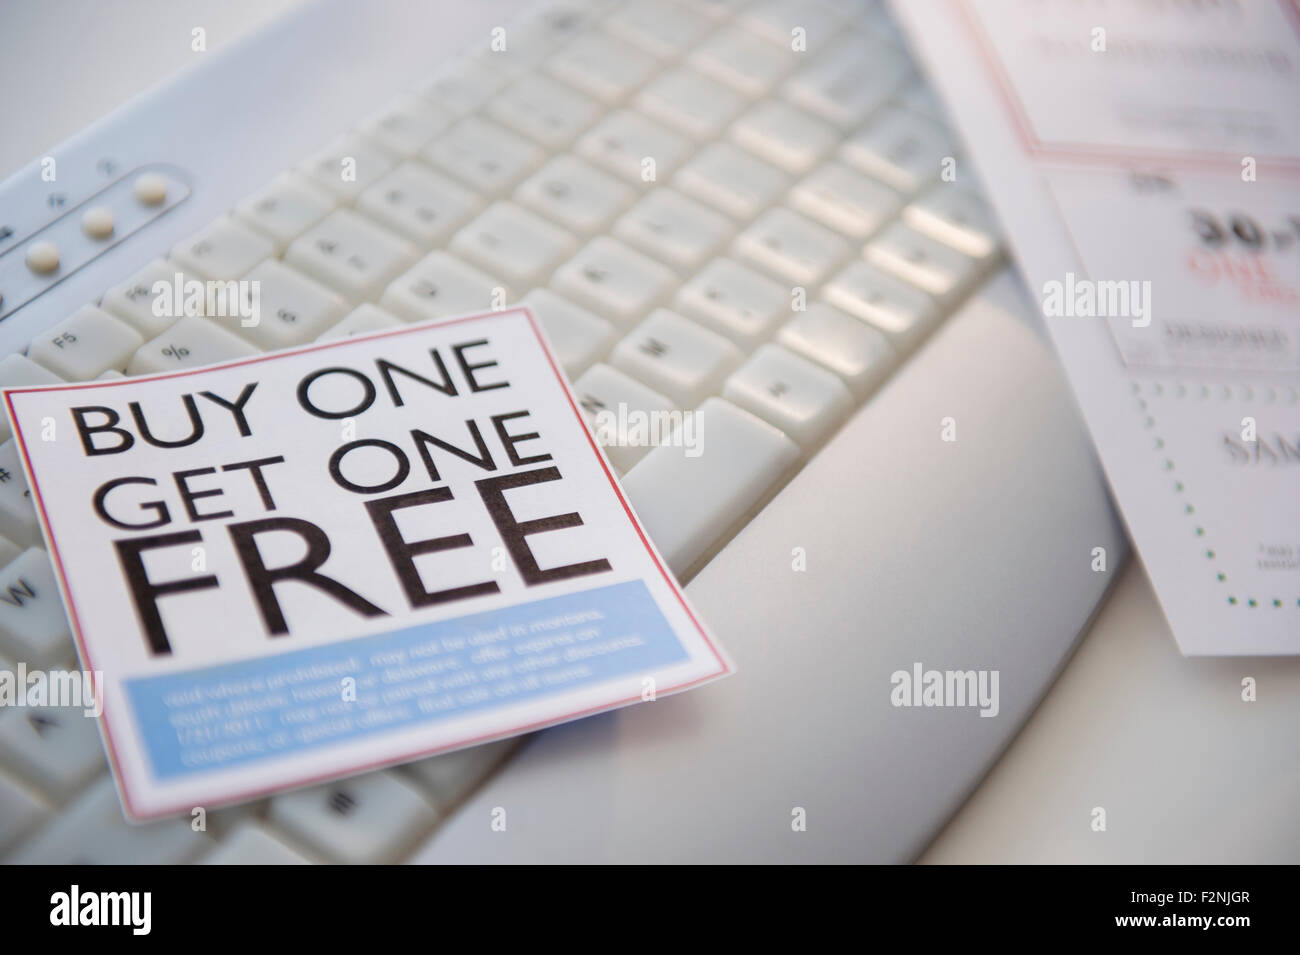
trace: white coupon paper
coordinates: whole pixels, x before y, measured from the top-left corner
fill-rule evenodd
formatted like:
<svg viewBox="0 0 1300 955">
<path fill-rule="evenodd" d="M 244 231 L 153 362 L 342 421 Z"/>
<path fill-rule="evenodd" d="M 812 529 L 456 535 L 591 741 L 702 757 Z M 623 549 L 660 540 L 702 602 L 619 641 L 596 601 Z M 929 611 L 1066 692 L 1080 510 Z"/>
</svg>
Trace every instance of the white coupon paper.
<svg viewBox="0 0 1300 955">
<path fill-rule="evenodd" d="M 369 334 L 214 366 L 141 378 L 5 390 L 8 410 L 84 666 L 103 672 L 104 735 L 127 812 L 142 819 L 228 803 L 513 734 L 692 687 L 729 672 L 730 663 L 692 611 L 619 489 L 529 311 L 517 309 Z"/>
<path fill-rule="evenodd" d="M 1300 8 L 1289 0 L 1234 3 L 1075 3 L 1068 0 L 911 0 L 894 6 L 964 138 L 1063 363 L 1127 524 L 1183 653 L 1190 655 L 1300 654 Z"/>
</svg>

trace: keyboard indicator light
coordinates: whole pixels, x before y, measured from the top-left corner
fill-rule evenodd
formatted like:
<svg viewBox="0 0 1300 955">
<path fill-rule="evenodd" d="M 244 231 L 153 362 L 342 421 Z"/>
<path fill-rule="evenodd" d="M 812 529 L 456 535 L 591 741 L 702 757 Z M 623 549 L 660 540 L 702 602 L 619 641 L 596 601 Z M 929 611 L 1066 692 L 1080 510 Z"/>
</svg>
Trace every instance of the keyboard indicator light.
<svg viewBox="0 0 1300 955">
<path fill-rule="evenodd" d="M 82 227 L 87 236 L 97 239 L 105 239 L 112 235 L 115 227 L 113 213 L 107 206 L 93 206 L 85 212 L 82 219 Z"/>
<path fill-rule="evenodd" d="M 167 183 L 163 177 L 154 173 L 144 173 L 134 181 L 134 194 L 139 201 L 147 205 L 159 205 L 165 201 L 167 194 Z"/>
<path fill-rule="evenodd" d="M 37 274 L 47 274 L 53 272 L 59 267 L 60 255 L 58 248 L 54 243 L 47 241 L 38 241 L 29 246 L 26 253 L 26 261 L 29 268 Z"/>
</svg>

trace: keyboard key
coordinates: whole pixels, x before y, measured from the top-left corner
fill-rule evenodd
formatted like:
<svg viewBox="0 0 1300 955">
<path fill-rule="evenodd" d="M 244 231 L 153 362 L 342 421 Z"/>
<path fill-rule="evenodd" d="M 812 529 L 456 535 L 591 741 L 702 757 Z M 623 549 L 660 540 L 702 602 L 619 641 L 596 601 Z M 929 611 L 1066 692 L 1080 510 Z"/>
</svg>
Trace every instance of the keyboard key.
<svg viewBox="0 0 1300 955">
<path fill-rule="evenodd" d="M 570 302 L 548 289 L 540 288 L 532 291 L 521 300 L 519 304 L 530 307 L 539 321 L 564 371 L 571 379 L 575 378 L 594 362 L 605 355 L 616 337 L 615 329 L 609 322 Z"/>
<path fill-rule="evenodd" d="M 903 88 L 895 97 L 899 104 L 940 124 L 949 125 L 946 110 L 930 86 L 922 80 L 916 80 Z"/>
<path fill-rule="evenodd" d="M 0 535 L 0 568 L 5 568 L 24 551 L 23 549 L 2 535 Z M 0 668 L 4 667 L 4 661 L 0 659 Z"/>
<path fill-rule="evenodd" d="M 914 193 L 940 175 L 944 161 L 955 156 L 957 149 L 945 129 L 934 121 L 899 107 L 890 106 L 884 108 L 863 130 L 844 143 L 840 150 L 841 157 L 848 164 L 879 179 L 906 194 Z"/>
<path fill-rule="evenodd" d="M 67 802 L 95 775 L 105 768 L 105 758 L 96 720 L 79 707 L 29 706 L 22 707 L 12 706 L 0 710 L 0 763 L 32 784 L 57 803 Z"/>
<path fill-rule="evenodd" d="M 906 47 L 906 41 L 893 15 L 883 0 L 862 0 L 861 23 L 870 29 L 874 36 L 901 50 Z"/>
<path fill-rule="evenodd" d="M 136 350 L 145 340 L 135 329 L 92 305 L 85 305 L 62 322 L 51 327 L 31 343 L 28 350 L 29 357 L 66 380 L 89 380 L 110 369 L 123 370 Z"/>
<path fill-rule="evenodd" d="M 712 26 L 711 19 L 671 0 L 637 0 L 618 9 L 602 22 L 603 29 L 662 59 L 674 58 L 697 42 Z"/>
<path fill-rule="evenodd" d="M 873 325 L 885 333 L 901 351 L 909 349 L 934 326 L 939 317 L 939 310 L 933 299 L 918 288 L 867 263 L 859 261 L 849 265 L 824 287 L 822 295 L 827 302 Z"/>
<path fill-rule="evenodd" d="M 507 83 L 533 69 L 559 46 L 560 42 L 549 36 L 547 30 L 528 16 L 513 18 L 507 28 L 502 28 L 499 37 L 494 31 L 485 36 L 473 46 L 471 55 L 495 65 Z"/>
<path fill-rule="evenodd" d="M 574 257 L 557 270 L 551 284 L 555 290 L 622 327 L 629 326 L 665 300 L 677 280 L 671 270 L 613 239 L 600 237 L 591 241 Z"/>
<path fill-rule="evenodd" d="M 256 822 L 264 813 L 265 801 L 256 801 L 243 803 L 219 809 L 207 811 L 205 820 L 208 832 L 215 840 L 224 840 L 248 822 Z"/>
<path fill-rule="evenodd" d="M 22 354 L 15 352 L 4 357 L 0 362 L 0 387 L 6 388 L 11 387 L 36 386 L 63 383 L 63 379 L 50 370 L 36 363 Z"/>
<path fill-rule="evenodd" d="M 775 43 L 790 45 L 794 28 L 802 29 L 805 33 L 808 50 L 813 51 L 819 56 L 844 22 L 846 15 L 833 7 L 811 3 L 806 0 L 761 0 L 743 10 L 738 19 L 741 24 Z"/>
<path fill-rule="evenodd" d="M 251 282 L 257 282 L 260 289 L 260 313 L 255 324 L 248 324 L 251 319 L 220 319 L 223 326 L 265 350 L 278 349 L 304 343 L 315 338 L 347 313 L 348 306 L 344 299 L 329 288 L 304 276 L 276 260 L 267 260 L 253 269 L 245 278 Z"/>
<path fill-rule="evenodd" d="M 789 186 L 789 177 L 779 169 L 753 156 L 731 143 L 719 142 L 707 146 L 686 163 L 673 179 L 673 185 L 681 191 L 711 205 L 739 221 L 747 221 L 779 199 Z"/>
<path fill-rule="evenodd" d="M 977 260 L 987 260 L 996 253 L 999 243 L 998 232 L 987 204 L 964 187 L 952 183 L 940 182 L 904 210 L 902 218 L 907 225 Z"/>
<path fill-rule="evenodd" d="M 340 201 L 351 202 L 362 192 L 392 169 L 397 160 L 394 156 L 368 140 L 354 134 L 348 134 L 337 139 L 328 146 L 304 162 L 299 168 L 310 180 Z"/>
<path fill-rule="evenodd" d="M 693 273 L 718 252 L 734 228 L 728 218 L 671 189 L 657 187 L 617 221 L 613 229 L 614 236 L 684 274 Z"/>
<path fill-rule="evenodd" d="M 732 124 L 728 132 L 732 140 L 775 165 L 793 174 L 804 174 L 832 150 L 840 139 L 840 132 L 833 126 L 777 99 L 770 99 L 756 104 Z"/>
<path fill-rule="evenodd" d="M 637 113 L 627 110 L 619 110 L 608 116 L 579 140 L 575 148 L 579 154 L 613 174 L 620 181 L 638 188 L 644 188 L 658 181 L 666 181 L 694 148 L 688 139 L 665 126 Z"/>
<path fill-rule="evenodd" d="M 419 88 L 419 93 L 437 107 L 459 116 L 467 114 L 477 109 L 508 82 L 519 71 L 511 59 L 489 54 L 479 53 L 461 57 L 446 64 Z"/>
<path fill-rule="evenodd" d="M 798 107 L 845 130 L 854 129 L 884 104 L 909 74 L 907 59 L 900 51 L 855 31 L 837 42 L 829 49 L 812 58 L 780 87 L 781 94 Z"/>
<path fill-rule="evenodd" d="M 641 418 L 646 420 L 655 415 L 666 415 L 675 409 L 672 401 L 641 382 L 605 364 L 596 363 L 573 384 L 582 410 L 613 467 L 620 475 L 625 473 L 644 457 L 650 449 L 646 435 L 631 433 L 634 419 Z M 602 427 L 602 415 L 609 422 Z"/>
<path fill-rule="evenodd" d="M 768 211 L 736 238 L 732 248 L 737 256 L 783 279 L 803 287 L 818 285 L 834 269 L 852 254 L 847 243 L 832 231 L 782 207 L 777 207 Z"/>
<path fill-rule="evenodd" d="M 658 64 L 654 57 L 624 41 L 603 33 L 593 32 L 576 39 L 547 60 L 546 67 L 557 78 L 608 105 L 616 105 L 649 79 L 658 69 Z"/>
<path fill-rule="evenodd" d="M 550 28 L 535 16 L 527 14 L 512 18 L 499 36 L 488 34 L 479 41 L 481 49 L 476 55 L 486 60 L 503 63 L 500 69 L 507 77 L 507 83 L 533 70 L 546 59 L 564 42 L 572 35 L 556 36 Z"/>
<path fill-rule="evenodd" d="M 426 248 L 441 244 L 483 207 L 482 200 L 474 193 L 457 182 L 430 169 L 422 163 L 413 161 L 401 164 L 362 193 L 357 200 L 357 209 L 402 236 Z"/>
<path fill-rule="evenodd" d="M 0 647 L 9 655 L 33 668 L 44 668 L 72 658 L 75 651 L 68 622 L 50 561 L 45 550 L 32 546 L 0 571 Z"/>
<path fill-rule="evenodd" d="M 24 785 L 0 771 L 0 854 L 24 836 L 36 831 L 49 815 L 49 807 L 39 796 Z"/>
<path fill-rule="evenodd" d="M 571 155 L 562 155 L 551 160 L 540 170 L 520 185 L 515 192 L 515 200 L 573 232 L 586 236 L 604 229 L 624 209 L 633 202 L 636 194 L 632 188 L 586 162 Z"/>
<path fill-rule="evenodd" d="M 745 106 L 746 98 L 721 82 L 690 68 L 681 67 L 660 75 L 637 94 L 634 104 L 639 111 L 699 141 L 706 141 L 718 137 L 724 128 Z"/>
<path fill-rule="evenodd" d="M 380 305 L 394 314 L 409 321 L 417 321 L 449 315 L 485 311 L 504 307 L 508 301 L 506 287 L 496 279 L 443 252 L 433 252 L 392 283 L 381 296 Z"/>
<path fill-rule="evenodd" d="M 517 289 L 526 289 L 545 282 L 560 262 L 572 255 L 577 247 L 577 240 L 567 232 L 510 202 L 497 202 L 452 237 L 449 250 L 472 264 L 491 270 Z"/>
<path fill-rule="evenodd" d="M 236 335 L 205 318 L 186 317 L 181 319 L 161 335 L 142 346 L 134 355 L 127 367 L 127 374 L 132 376 L 178 370 L 241 358 L 258 353 L 256 348 Z"/>
<path fill-rule="evenodd" d="M 403 321 L 376 306 L 367 303 L 359 306 L 337 323 L 318 336 L 317 341 L 324 341 L 401 326 Z"/>
<path fill-rule="evenodd" d="M 21 864 L 66 865 L 155 865 L 188 863 L 212 846 L 212 840 L 206 833 L 193 830 L 189 815 L 141 825 L 126 823 L 111 779 L 104 775 L 68 808 L 6 861 Z"/>
<path fill-rule="evenodd" d="M 778 345 L 765 344 L 727 379 L 722 396 L 739 407 L 760 417 L 781 430 L 807 451 L 814 447 L 841 422 L 854 403 L 851 393 L 836 375 Z"/>
<path fill-rule="evenodd" d="M 542 149 L 520 136 L 496 124 L 477 117 L 469 117 L 462 120 L 426 147 L 419 157 L 458 179 L 483 196 L 490 199 L 502 194 L 540 166 L 546 155 Z"/>
<path fill-rule="evenodd" d="M 437 821 L 438 814 L 413 787 L 390 772 L 374 772 L 315 787 L 285 793 L 271 799 L 268 820 L 286 833 L 334 861 L 352 864 L 376 864 L 392 862 Z"/>
<path fill-rule="evenodd" d="M 369 219 L 349 209 L 337 209 L 290 245 L 284 259 L 285 263 L 341 293 L 343 297 L 354 303 L 375 298 L 386 285 L 416 261 L 419 252 L 414 245 L 375 224 Z"/>
<path fill-rule="evenodd" d="M 724 22 L 728 20 L 738 11 L 747 5 L 752 0 L 695 0 L 693 6 L 702 13 L 708 16 L 716 22 Z"/>
<path fill-rule="evenodd" d="M 288 245 L 304 231 L 317 223 L 336 207 L 331 195 L 313 184 L 298 173 L 288 172 L 237 204 L 234 213 L 239 220 L 271 240 L 277 255 L 283 254 Z"/>
<path fill-rule="evenodd" d="M 41 546 L 43 542 L 39 524 L 29 487 L 21 464 L 16 441 L 9 439 L 0 445 L 0 531 L 6 538 L 24 548 Z"/>
<path fill-rule="evenodd" d="M 361 124 L 360 130 L 366 137 L 391 154 L 405 158 L 413 158 L 436 135 L 448 126 L 456 115 L 451 111 L 434 105 L 426 99 L 410 94 L 403 94 L 382 110 Z"/>
<path fill-rule="evenodd" d="M 864 399 L 883 379 L 896 362 L 897 356 L 885 335 L 877 329 L 822 303 L 815 303 L 786 323 L 777 335 L 780 344 L 822 365 L 839 375 L 858 399 Z"/>
<path fill-rule="evenodd" d="M 865 240 L 897 215 L 903 200 L 892 188 L 860 174 L 837 162 L 827 162 L 793 187 L 787 199 L 790 206 L 807 216 L 858 241 Z"/>
<path fill-rule="evenodd" d="M 743 359 L 742 353 L 729 340 L 666 309 L 659 308 L 654 311 L 614 347 L 610 360 L 611 364 L 666 396 L 679 408 L 688 409 L 696 407 L 709 395 L 719 391 L 725 378 Z"/>
<path fill-rule="evenodd" d="M 718 30 L 688 56 L 688 64 L 751 98 L 756 98 L 767 93 L 788 73 L 796 66 L 798 54 L 793 51 L 789 40 L 782 44 L 774 43 L 744 28 L 733 26 Z"/>
<path fill-rule="evenodd" d="M 312 861 L 273 835 L 262 825 L 249 821 L 238 826 L 229 836 L 225 837 L 217 848 L 199 861 L 206 865 L 299 865 L 308 864 Z"/>
<path fill-rule="evenodd" d="M 271 241 L 229 217 L 221 217 L 194 236 L 179 243 L 171 250 L 170 259 L 179 269 L 207 280 L 236 280 L 260 261 L 273 255 L 275 250 Z"/>
<path fill-rule="evenodd" d="M 720 398 L 713 397 L 694 412 L 701 419 L 696 427 L 701 443 L 694 456 L 688 453 L 691 449 L 667 443 L 651 450 L 623 479 L 623 487 L 652 540 L 674 573 L 683 575 L 702 559 L 722 537 L 762 503 L 765 497 L 800 457 L 799 447 L 778 429 Z"/>
<path fill-rule="evenodd" d="M 159 307 L 155 312 L 155 283 L 162 282 L 170 289 L 175 289 L 178 279 L 182 291 L 188 279 L 174 263 L 156 259 L 125 282 L 105 292 L 101 299 L 101 308 L 135 328 L 146 339 L 156 337 L 173 324 L 178 317 L 170 307 Z M 182 295 L 181 304 L 186 314 L 201 315 L 204 311 L 202 302 Z M 169 299 L 174 295 L 168 292 Z"/>
<path fill-rule="evenodd" d="M 506 68 L 513 78 L 538 66 L 574 35 L 574 28 L 570 26 L 558 31 L 555 26 L 574 13 L 584 13 L 575 6 L 557 4 L 540 16 L 530 12 L 513 19 L 502 34 L 502 43 L 498 45 L 494 36 L 485 44 L 488 48 L 486 55 L 493 59 L 506 59 L 511 61 Z M 594 17 L 588 17 L 587 22 L 594 25 Z"/>
<path fill-rule="evenodd" d="M 517 748 L 519 739 L 509 739 L 478 745 L 424 759 L 405 766 L 401 769 L 433 796 L 434 803 L 441 812 L 447 813 L 486 778 L 489 773 Z"/>
<path fill-rule="evenodd" d="M 729 259 L 721 258 L 713 261 L 702 271 L 679 289 L 673 303 L 675 309 L 726 336 L 748 350 L 767 338 L 775 327 L 790 313 L 791 295 L 789 288 Z"/>
<path fill-rule="evenodd" d="M 519 133 L 553 150 L 564 148 L 598 119 L 603 110 L 602 106 L 590 97 L 540 73 L 530 73 L 513 82 L 489 103 L 486 111 L 491 118 Z"/>
<path fill-rule="evenodd" d="M 23 355 L 13 352 L 0 361 L 0 387 L 11 387 L 34 386 L 63 383 L 63 379 L 53 372 Z M 0 441 L 8 440 L 12 432 L 7 414 L 0 412 Z"/>
<path fill-rule="evenodd" d="M 888 227 L 867 245 L 863 253 L 868 262 L 919 287 L 941 301 L 950 299 L 964 290 L 979 271 L 979 264 L 969 256 L 900 222 Z"/>
<path fill-rule="evenodd" d="M 595 0 L 591 3 L 578 0 L 558 0 L 538 5 L 530 5 L 529 11 L 515 29 L 525 31 L 529 41 L 540 46 L 542 54 L 553 50 L 556 46 L 588 31 L 598 23 L 609 5 L 608 0 Z"/>
</svg>

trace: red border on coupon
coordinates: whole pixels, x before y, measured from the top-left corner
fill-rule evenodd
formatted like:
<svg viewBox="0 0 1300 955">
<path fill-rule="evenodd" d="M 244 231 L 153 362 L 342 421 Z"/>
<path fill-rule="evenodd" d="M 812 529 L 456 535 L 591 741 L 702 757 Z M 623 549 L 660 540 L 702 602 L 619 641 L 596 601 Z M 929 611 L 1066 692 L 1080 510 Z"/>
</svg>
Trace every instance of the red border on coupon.
<svg viewBox="0 0 1300 955">
<path fill-rule="evenodd" d="M 215 369 L 232 368 L 274 360 L 288 354 L 303 354 L 343 346 L 358 340 L 379 339 L 515 313 L 524 315 L 593 453 L 650 558 L 720 666 L 713 672 L 658 692 L 664 695 L 679 692 L 730 673 L 732 669 L 686 600 L 680 584 L 669 574 L 630 506 L 591 433 L 529 307 L 521 306 L 351 336 L 332 341 L 282 349 L 251 357 L 179 371 L 105 381 L 5 389 L 4 398 L 11 420 L 16 422 L 11 395 L 35 392 L 52 392 L 109 388 L 121 385 L 191 376 Z M 631 704 L 643 699 L 636 695 L 516 727 L 358 765 L 348 769 L 310 776 L 221 798 L 220 805 L 234 804 L 347 775 L 353 775 L 493 740 L 507 738 Z M 71 594 L 38 486 L 31 471 L 26 445 L 20 428 L 13 429 L 21 453 L 23 466 L 50 549 L 60 588 L 71 619 L 73 635 L 82 659 L 90 670 L 95 669 L 82 633 L 79 615 Z M 140 822 L 173 816 L 192 808 L 188 803 L 147 813 L 138 812 L 131 800 L 114 745 L 112 728 L 106 710 L 102 715 L 104 735 L 120 795 L 130 817 Z"/>
<path fill-rule="evenodd" d="M 1218 167 L 1230 161 L 1234 168 L 1239 164 L 1240 156 L 1225 153 L 1132 149 L 1126 152 L 1124 147 L 1116 145 L 1104 146 L 1058 141 L 1050 145 L 1039 138 L 1030 118 L 982 21 L 966 0 L 949 0 L 957 20 L 963 23 L 995 84 L 1026 153 L 1033 157 L 1081 162 L 1131 165 L 1136 162 L 1180 164 L 1196 167 Z M 1300 174 L 1300 158 L 1272 157 L 1260 160 L 1260 166 L 1277 169 L 1288 174 Z M 1294 32 L 1300 37 L 1300 0 L 1277 0 L 1284 17 L 1291 25 Z"/>
</svg>

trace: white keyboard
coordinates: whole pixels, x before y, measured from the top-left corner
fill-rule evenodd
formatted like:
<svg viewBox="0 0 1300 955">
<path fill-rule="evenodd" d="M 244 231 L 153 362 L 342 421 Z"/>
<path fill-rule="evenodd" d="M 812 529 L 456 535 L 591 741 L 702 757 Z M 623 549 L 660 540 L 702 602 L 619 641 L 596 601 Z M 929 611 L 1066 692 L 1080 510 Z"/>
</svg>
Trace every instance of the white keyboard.
<svg viewBox="0 0 1300 955">
<path fill-rule="evenodd" d="M 939 110 L 884 13 L 871 0 L 637 0 L 623 5 L 598 1 L 551 5 L 505 30 L 506 50 L 475 49 L 244 199 L 222 217 L 0 362 L 0 386 L 159 372 L 446 315 L 525 303 L 534 309 L 587 411 L 695 411 L 715 453 L 689 458 L 678 448 L 613 444 L 606 450 L 642 520 L 675 572 L 685 580 L 734 535 L 991 271 L 1001 252 L 996 228 Z M 401 859 L 508 757 L 516 741 L 490 744 L 210 813 L 202 833 L 185 817 L 135 828 L 123 822 L 95 726 L 78 713 L 11 707 L 0 710 L 0 860 L 11 862 L 387 862 Z M 75 651 L 7 424 L 0 426 L 0 667 L 76 667 Z M 191 279 L 260 281 L 262 321 L 254 327 L 198 310 L 177 319 L 154 315 L 151 287 L 180 273 Z M 135 189 L 141 202 L 164 202 L 166 182 L 144 176 Z"/>
</svg>

